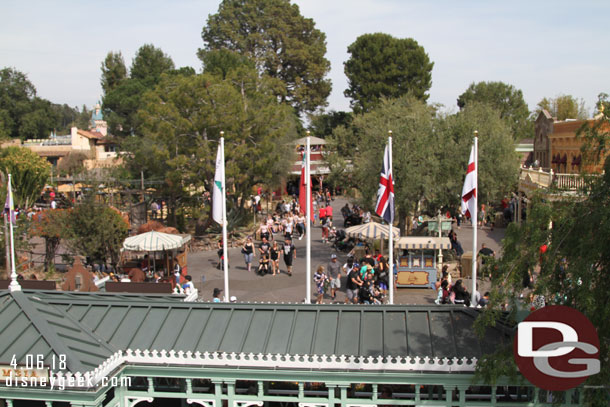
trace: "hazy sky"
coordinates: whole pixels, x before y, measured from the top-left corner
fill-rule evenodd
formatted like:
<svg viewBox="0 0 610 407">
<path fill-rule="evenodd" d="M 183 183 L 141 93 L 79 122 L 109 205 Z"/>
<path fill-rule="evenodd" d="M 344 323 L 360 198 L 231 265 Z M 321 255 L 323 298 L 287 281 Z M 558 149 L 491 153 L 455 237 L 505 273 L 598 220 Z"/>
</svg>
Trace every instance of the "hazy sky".
<svg viewBox="0 0 610 407">
<path fill-rule="evenodd" d="M 332 93 L 329 99 L 329 109 L 349 110 L 349 100 L 342 96 L 347 84 L 342 65 L 348 56 L 346 49 L 362 33 L 384 32 L 400 38 L 411 37 L 424 47 L 434 64 L 429 101 L 454 109 L 457 97 L 474 81 L 504 81 L 522 90 L 531 110 L 542 97 L 569 94 L 584 99 L 591 111 L 600 92 L 610 93 L 610 31 L 607 20 L 610 10 L 609 1 L 517 1 L 307 0 L 296 0 L 303 16 L 314 19 L 316 26 L 327 35 L 327 57 L 331 62 Z M 72 106 L 92 105 L 101 98 L 100 66 L 108 51 L 121 51 L 128 67 L 136 50 L 145 43 L 152 43 L 171 56 L 177 66 L 192 66 L 199 72 L 202 66 L 196 56 L 197 49 L 202 46 L 201 31 L 209 14 L 217 12 L 220 0 L 147 0 L 108 0 L 104 1 L 74 0 L 37 1 L 5 0 L 0 9 L 0 67 L 9 66 L 26 73 L 38 90 L 38 95 L 55 103 L 66 103 Z"/>
</svg>

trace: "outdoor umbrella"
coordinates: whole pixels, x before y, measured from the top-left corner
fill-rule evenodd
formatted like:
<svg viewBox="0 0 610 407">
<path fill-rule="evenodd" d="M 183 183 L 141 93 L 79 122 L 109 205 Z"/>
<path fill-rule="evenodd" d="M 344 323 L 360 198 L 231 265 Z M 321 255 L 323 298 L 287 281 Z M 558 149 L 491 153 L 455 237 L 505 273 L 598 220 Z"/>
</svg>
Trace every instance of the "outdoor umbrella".
<svg viewBox="0 0 610 407">
<path fill-rule="evenodd" d="M 347 235 L 348 236 L 353 238 L 370 239 L 374 240 L 381 239 L 389 239 L 389 226 L 374 222 L 367 223 L 350 227 L 345 230 Z M 393 235 L 394 238 L 398 238 L 399 234 L 399 229 L 395 227 L 392 227 Z"/>
<path fill-rule="evenodd" d="M 181 247 L 190 240 L 191 236 L 189 235 L 185 235 L 169 234 L 156 231 L 150 231 L 138 235 L 126 238 L 123 244 L 123 248 L 126 250 L 134 251 L 157 252 L 176 249 Z M 153 256 L 153 267 L 156 272 L 156 260 Z"/>
<path fill-rule="evenodd" d="M 152 231 L 144 233 L 138 235 L 126 238 L 123 244 L 123 249 L 134 251 L 152 251 L 152 252 L 176 249 L 181 247 L 191 239 L 189 234 L 186 238 L 180 235 L 163 233 L 155 231 Z"/>
<path fill-rule="evenodd" d="M 384 240 L 389 239 L 389 225 L 383 225 L 379 223 L 375 222 L 370 222 L 364 224 L 353 226 L 346 229 L 346 233 L 349 237 L 356 238 L 372 240 L 381 240 L 381 251 L 383 254 L 383 244 Z M 399 235 L 399 229 L 395 227 L 392 227 L 393 239 L 397 239 Z"/>
</svg>

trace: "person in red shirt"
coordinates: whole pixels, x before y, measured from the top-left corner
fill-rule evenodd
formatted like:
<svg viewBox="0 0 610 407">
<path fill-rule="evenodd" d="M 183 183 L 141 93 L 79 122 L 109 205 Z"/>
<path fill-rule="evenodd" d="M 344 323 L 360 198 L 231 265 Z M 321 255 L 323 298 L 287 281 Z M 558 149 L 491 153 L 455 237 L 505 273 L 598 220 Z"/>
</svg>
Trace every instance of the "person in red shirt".
<svg viewBox="0 0 610 407">
<path fill-rule="evenodd" d="M 321 206 L 319 209 L 319 214 L 320 224 L 323 224 L 325 220 L 326 216 L 326 207 Z"/>
<path fill-rule="evenodd" d="M 329 203 L 326 207 L 326 214 L 327 220 L 332 221 L 333 219 L 333 209 L 331 205 Z"/>
</svg>

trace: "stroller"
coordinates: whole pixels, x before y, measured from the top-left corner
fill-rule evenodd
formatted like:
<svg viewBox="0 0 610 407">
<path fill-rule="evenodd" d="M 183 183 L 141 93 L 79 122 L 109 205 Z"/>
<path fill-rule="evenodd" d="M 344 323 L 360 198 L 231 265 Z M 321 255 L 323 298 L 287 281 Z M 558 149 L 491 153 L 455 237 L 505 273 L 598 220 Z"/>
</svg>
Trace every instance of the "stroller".
<svg viewBox="0 0 610 407">
<path fill-rule="evenodd" d="M 261 276 L 268 274 L 269 270 L 269 257 L 267 253 L 263 254 L 259 260 L 259 264 L 257 270 L 257 274 Z"/>
<path fill-rule="evenodd" d="M 337 251 L 349 252 L 353 248 L 353 244 L 350 239 L 346 240 L 347 235 L 343 229 L 338 229 L 340 230 L 336 230 L 335 235 L 332 241 L 333 243 L 333 248 Z"/>
</svg>

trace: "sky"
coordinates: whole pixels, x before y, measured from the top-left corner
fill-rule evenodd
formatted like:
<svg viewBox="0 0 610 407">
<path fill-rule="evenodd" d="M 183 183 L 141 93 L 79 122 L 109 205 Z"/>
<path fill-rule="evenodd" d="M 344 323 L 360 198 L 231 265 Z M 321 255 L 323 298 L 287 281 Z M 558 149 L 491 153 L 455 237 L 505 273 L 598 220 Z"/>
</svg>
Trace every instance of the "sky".
<svg viewBox="0 0 610 407">
<path fill-rule="evenodd" d="M 434 64 L 429 102 L 443 104 L 448 111 L 456 110 L 456 99 L 475 81 L 503 81 L 521 90 L 531 111 L 543 97 L 568 94 L 584 100 L 591 114 L 599 92 L 610 93 L 610 31 L 607 24 L 610 7 L 609 1 L 556 1 L 392 0 L 293 0 L 299 7 L 303 16 L 313 19 L 317 28 L 327 35 L 327 58 L 331 63 L 332 90 L 327 110 L 350 111 L 349 100 L 342 95 L 347 86 L 343 65 L 348 58 L 347 47 L 363 34 L 381 32 L 400 38 L 413 38 L 425 49 Z M 221 0 L 108 0 L 104 1 L 76 0 L 5 0 L 0 9 L 0 68 L 11 67 L 25 73 L 37 89 L 39 96 L 55 103 L 92 107 L 102 96 L 100 82 L 101 64 L 109 51 L 121 51 L 129 67 L 136 50 L 143 44 L 151 43 L 170 56 L 177 67 L 191 66 L 199 72 L 202 68 L 195 51 L 202 46 L 201 31 L 209 15 L 217 12 Z"/>
</svg>

